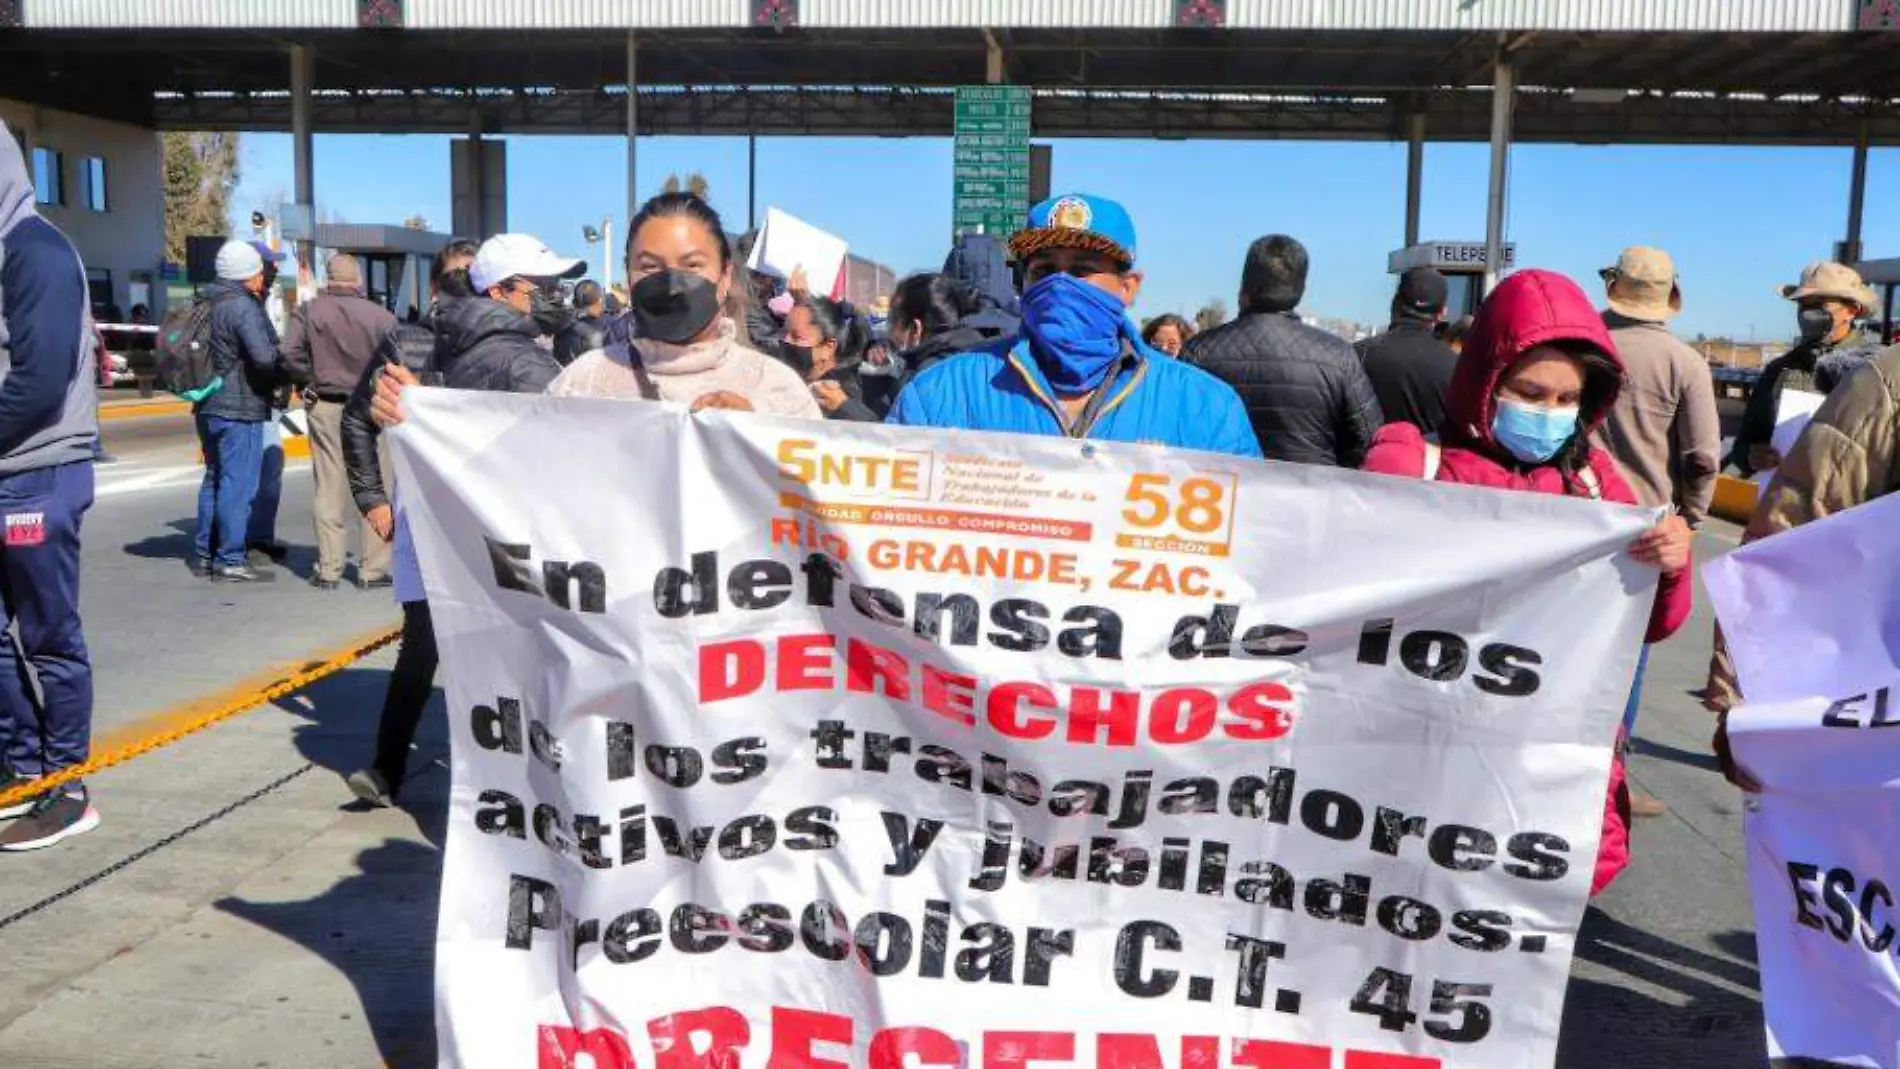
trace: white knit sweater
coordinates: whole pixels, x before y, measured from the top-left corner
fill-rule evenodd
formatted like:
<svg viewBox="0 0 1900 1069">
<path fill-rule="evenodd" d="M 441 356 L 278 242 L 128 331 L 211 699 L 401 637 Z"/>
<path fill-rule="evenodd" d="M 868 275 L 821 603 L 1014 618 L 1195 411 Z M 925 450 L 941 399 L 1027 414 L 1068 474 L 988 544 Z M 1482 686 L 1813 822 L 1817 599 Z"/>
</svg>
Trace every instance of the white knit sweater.
<svg viewBox="0 0 1900 1069">
<path fill-rule="evenodd" d="M 714 391 L 727 391 L 747 399 L 757 412 L 819 419 L 824 418 L 806 383 L 789 367 L 737 342 L 737 328 L 731 319 L 721 319 L 719 339 L 682 346 L 637 338 L 634 344 L 662 400 L 687 405 Z M 643 396 L 632 366 L 603 350 L 594 350 L 575 359 L 548 387 L 548 395 L 637 399 Z"/>
</svg>

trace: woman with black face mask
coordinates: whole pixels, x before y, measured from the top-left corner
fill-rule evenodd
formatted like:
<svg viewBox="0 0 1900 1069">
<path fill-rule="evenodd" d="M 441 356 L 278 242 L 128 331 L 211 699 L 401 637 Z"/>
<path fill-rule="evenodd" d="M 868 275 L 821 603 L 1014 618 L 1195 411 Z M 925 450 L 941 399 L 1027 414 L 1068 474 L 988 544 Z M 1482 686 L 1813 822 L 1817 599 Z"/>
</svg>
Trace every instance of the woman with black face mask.
<svg viewBox="0 0 1900 1069">
<path fill-rule="evenodd" d="M 884 415 L 867 404 L 858 378 L 870 335 L 860 315 L 849 305 L 822 297 L 808 295 L 799 299 L 788 317 L 784 339 L 780 344 L 781 359 L 804 377 L 827 419 L 868 422 L 879 422 Z"/>
<path fill-rule="evenodd" d="M 815 418 L 823 415 L 806 385 L 793 370 L 745 345 L 738 324 L 725 312 L 733 287 L 740 284 L 720 217 L 704 200 L 689 193 L 668 193 L 649 200 L 630 223 L 627 257 L 633 337 L 579 357 L 548 388 L 550 395 L 634 398 L 669 401 L 697 408 L 722 408 Z"/>
</svg>

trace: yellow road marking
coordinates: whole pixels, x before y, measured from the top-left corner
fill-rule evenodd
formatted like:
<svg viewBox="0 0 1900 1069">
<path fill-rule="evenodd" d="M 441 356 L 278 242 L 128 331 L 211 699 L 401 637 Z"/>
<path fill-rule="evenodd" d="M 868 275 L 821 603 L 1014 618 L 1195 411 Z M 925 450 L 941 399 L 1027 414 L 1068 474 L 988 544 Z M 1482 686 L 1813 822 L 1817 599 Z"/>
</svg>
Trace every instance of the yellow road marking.
<svg viewBox="0 0 1900 1069">
<path fill-rule="evenodd" d="M 139 418 L 185 415 L 191 412 L 191 402 L 179 401 L 125 402 L 102 404 L 98 413 L 100 421 L 109 422 Z"/>
<path fill-rule="evenodd" d="M 199 731 L 290 694 L 339 671 L 398 639 L 400 628 L 386 628 L 367 634 L 326 654 L 319 654 L 288 668 L 281 665 L 259 673 L 236 684 L 143 717 L 132 723 L 111 729 L 94 743 L 94 757 L 82 764 L 0 793 L 0 807 L 12 804 L 166 746 Z"/>
</svg>

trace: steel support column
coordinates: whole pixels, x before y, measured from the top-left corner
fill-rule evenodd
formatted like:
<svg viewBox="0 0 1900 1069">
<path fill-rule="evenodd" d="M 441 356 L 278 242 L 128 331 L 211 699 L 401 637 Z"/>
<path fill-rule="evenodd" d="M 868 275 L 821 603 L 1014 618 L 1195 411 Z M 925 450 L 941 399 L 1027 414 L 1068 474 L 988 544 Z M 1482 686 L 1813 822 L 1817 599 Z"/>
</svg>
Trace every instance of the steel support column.
<svg viewBox="0 0 1900 1069">
<path fill-rule="evenodd" d="M 1501 273 L 1509 192 L 1509 159 L 1515 98 L 1515 70 L 1509 53 L 1500 47 L 1496 58 L 1492 106 L 1484 287 L 1487 294 L 1493 289 Z"/>
<path fill-rule="evenodd" d="M 1408 143 L 1406 196 L 1403 246 L 1409 248 L 1419 243 L 1426 123 L 1426 115 L 1422 110 L 1409 115 L 1407 121 Z"/>
<path fill-rule="evenodd" d="M 1863 117 L 1858 124 L 1853 157 L 1846 236 L 1837 258 L 1842 262 L 1852 265 L 1862 259 L 1862 233 L 1869 150 L 1871 135 L 1871 120 Z"/>
<path fill-rule="evenodd" d="M 748 196 L 748 231 L 755 230 L 758 226 L 756 210 L 757 139 L 756 133 L 750 133 L 747 138 L 748 150 L 747 190 Z"/>
<path fill-rule="evenodd" d="M 315 211 L 314 202 L 313 124 L 312 113 L 314 70 L 314 53 L 309 45 L 294 45 L 290 47 L 291 119 L 293 142 L 293 175 L 295 204 L 307 207 L 310 214 L 308 221 L 314 228 Z M 297 241 L 295 251 L 300 270 L 300 284 L 304 281 L 304 271 L 313 284 L 315 279 L 314 244 L 310 239 Z M 282 220 L 274 220 L 272 225 L 279 225 Z"/>
<path fill-rule="evenodd" d="M 640 203 L 637 180 L 637 135 L 638 129 L 637 78 L 637 36 L 631 31 L 626 36 L 626 65 L 627 69 L 625 130 L 626 144 L 626 218 L 630 228 L 633 217 L 638 213 Z M 610 250 L 607 255 L 614 255 Z"/>
</svg>

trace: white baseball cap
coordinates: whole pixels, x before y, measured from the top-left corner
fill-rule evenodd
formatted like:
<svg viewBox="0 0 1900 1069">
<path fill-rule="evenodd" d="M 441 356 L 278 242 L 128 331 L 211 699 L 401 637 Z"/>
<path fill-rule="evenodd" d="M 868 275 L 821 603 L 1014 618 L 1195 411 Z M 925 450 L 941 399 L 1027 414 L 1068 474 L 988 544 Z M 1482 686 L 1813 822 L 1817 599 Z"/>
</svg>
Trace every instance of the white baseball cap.
<svg viewBox="0 0 1900 1069">
<path fill-rule="evenodd" d="M 244 281 L 255 277 L 264 270 L 264 260 L 254 245 L 246 241 L 231 238 L 221 246 L 216 256 L 215 271 L 217 278 L 228 281 Z"/>
<path fill-rule="evenodd" d="M 574 278 L 585 273 L 586 265 L 582 260 L 559 257 L 543 242 L 530 234 L 505 233 L 490 238 L 482 243 L 470 268 L 471 281 L 478 292 L 482 292 L 510 278 Z"/>
</svg>

